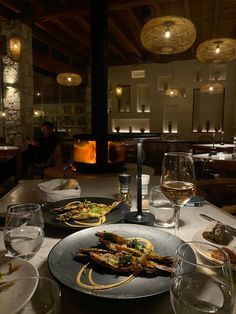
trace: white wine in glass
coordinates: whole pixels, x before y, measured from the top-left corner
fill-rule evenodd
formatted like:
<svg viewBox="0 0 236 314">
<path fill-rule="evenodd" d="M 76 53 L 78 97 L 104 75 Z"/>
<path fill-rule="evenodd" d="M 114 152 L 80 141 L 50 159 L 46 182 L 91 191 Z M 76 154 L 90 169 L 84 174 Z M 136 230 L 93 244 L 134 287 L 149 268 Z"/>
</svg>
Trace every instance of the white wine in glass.
<svg viewBox="0 0 236 314">
<path fill-rule="evenodd" d="M 171 201 L 174 206 L 175 216 L 175 233 L 178 237 L 179 223 L 179 216 L 180 208 L 184 206 L 195 194 L 196 190 L 195 179 L 195 174 L 193 157 L 191 153 L 179 152 L 171 152 L 165 153 L 162 166 L 162 170 L 160 184 L 161 189 L 164 195 Z"/>
</svg>

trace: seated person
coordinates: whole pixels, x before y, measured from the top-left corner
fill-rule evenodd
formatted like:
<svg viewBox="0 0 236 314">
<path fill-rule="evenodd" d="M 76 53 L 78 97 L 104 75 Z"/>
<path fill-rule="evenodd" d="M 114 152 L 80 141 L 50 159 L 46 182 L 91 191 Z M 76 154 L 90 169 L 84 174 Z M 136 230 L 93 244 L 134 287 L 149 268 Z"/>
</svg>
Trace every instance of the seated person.
<svg viewBox="0 0 236 314">
<path fill-rule="evenodd" d="M 57 146 L 59 143 L 59 139 L 55 133 L 53 132 L 54 126 L 52 122 L 46 121 L 42 123 L 41 128 L 41 133 L 39 137 L 38 138 L 28 139 L 28 148 L 25 152 L 23 157 L 24 163 L 24 164 L 23 168 L 27 168 L 30 164 L 39 163 L 47 163 L 50 159 Z"/>
</svg>

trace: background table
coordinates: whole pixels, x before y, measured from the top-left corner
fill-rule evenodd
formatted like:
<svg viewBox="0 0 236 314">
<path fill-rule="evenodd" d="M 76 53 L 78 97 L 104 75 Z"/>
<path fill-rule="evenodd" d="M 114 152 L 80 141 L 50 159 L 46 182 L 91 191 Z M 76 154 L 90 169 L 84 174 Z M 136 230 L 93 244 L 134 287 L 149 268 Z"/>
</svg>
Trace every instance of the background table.
<svg viewBox="0 0 236 314">
<path fill-rule="evenodd" d="M 205 154 L 194 154 L 194 159 L 199 159 L 208 161 L 212 161 L 212 168 L 218 171 L 221 177 L 228 176 L 226 175 L 230 172 L 236 172 L 236 160 L 232 158 L 232 155 L 233 154 L 220 152 L 215 155 Z"/>
<path fill-rule="evenodd" d="M 124 313 L 132 312 L 136 314 L 143 314 L 145 313 L 154 314 L 158 313 L 163 314 L 173 314 L 169 296 L 169 292 L 164 293 L 151 297 L 132 300 L 113 300 L 94 297 L 77 292 L 61 285 L 62 293 L 62 314 L 88 314 L 97 313 L 110 314 L 111 312 Z M 219 209 L 206 202 L 200 207 L 185 207 L 181 209 L 180 218 L 180 236 L 184 241 L 191 240 L 195 232 L 208 226 L 210 223 L 199 216 L 200 213 L 204 213 L 231 225 L 236 225 L 236 221 L 234 217 L 223 212 Z M 85 175 L 80 177 L 79 183 L 82 191 L 81 196 L 88 196 L 115 197 L 119 191 L 118 175 L 111 175 Z M 0 213 L 4 214 L 8 205 L 12 203 L 25 202 L 38 202 L 37 191 L 37 185 L 41 180 L 25 180 L 20 182 L 17 186 L 0 200 L 1 204 Z M 46 234 L 43 245 L 39 251 L 30 261 L 38 268 L 41 275 L 46 275 L 50 276 L 47 265 L 47 257 L 49 252 L 58 241 L 67 235 L 59 230 L 55 231 L 46 228 Z M 132 176 L 131 192 L 135 198 L 136 192 L 135 177 Z M 150 182 L 150 187 L 159 183 L 159 177 L 152 176 Z M 2 232 L 0 232 L 0 250 L 3 246 Z M 168 232 L 174 233 L 174 228 L 169 229 L 162 229 Z M 236 277 L 234 271 L 234 281 L 236 284 Z M 153 232 L 156 232 L 154 227 Z"/>
<path fill-rule="evenodd" d="M 203 144 L 204 143 L 201 143 L 197 144 L 192 144 L 192 148 L 194 153 L 203 152 L 209 151 L 213 149 L 213 143 Z M 225 152 L 232 153 L 235 146 L 234 144 L 214 144 L 214 149 L 217 151 L 221 152 Z"/>
<path fill-rule="evenodd" d="M 21 149 L 19 147 L 15 146 L 0 146 L 0 156 L 4 156 L 4 157 L 8 156 L 12 156 L 16 158 L 16 167 L 15 182 L 19 182 L 18 181 L 21 177 Z"/>
</svg>

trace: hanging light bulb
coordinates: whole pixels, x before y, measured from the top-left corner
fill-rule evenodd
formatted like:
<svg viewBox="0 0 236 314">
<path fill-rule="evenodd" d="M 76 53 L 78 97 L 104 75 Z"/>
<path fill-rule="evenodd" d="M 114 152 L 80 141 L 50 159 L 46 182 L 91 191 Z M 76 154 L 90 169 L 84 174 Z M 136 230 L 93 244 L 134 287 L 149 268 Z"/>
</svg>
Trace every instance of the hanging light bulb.
<svg viewBox="0 0 236 314">
<path fill-rule="evenodd" d="M 115 89 L 115 92 L 117 97 L 121 97 L 122 95 L 123 90 L 121 85 L 119 84 L 118 84 Z"/>
<path fill-rule="evenodd" d="M 173 25 L 174 24 L 170 21 L 165 23 L 166 24 L 166 28 L 164 36 L 166 38 L 170 38 L 171 34 L 170 28 L 172 24 Z"/>
<path fill-rule="evenodd" d="M 216 46 L 215 52 L 217 53 L 215 54 L 219 54 L 221 50 L 220 48 L 219 41 Z"/>
</svg>

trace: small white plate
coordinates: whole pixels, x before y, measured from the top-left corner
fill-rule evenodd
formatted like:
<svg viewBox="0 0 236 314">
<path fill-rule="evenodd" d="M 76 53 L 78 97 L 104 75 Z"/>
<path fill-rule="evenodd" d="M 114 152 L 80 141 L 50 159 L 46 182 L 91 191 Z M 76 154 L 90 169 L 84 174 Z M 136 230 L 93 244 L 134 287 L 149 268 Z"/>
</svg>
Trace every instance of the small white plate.
<svg viewBox="0 0 236 314">
<path fill-rule="evenodd" d="M 16 313 L 24 307 L 24 306 L 33 295 L 37 286 L 37 279 L 33 280 L 25 280 L 19 281 L 15 284 L 4 290 L 0 292 L 0 303 L 1 313 L 8 314 L 12 314 Z M 0 278 L 0 282 L 9 282 L 26 277 L 36 277 L 39 275 L 37 269 L 29 262 L 23 259 L 18 258 L 6 257 L 2 257 L 0 260 L 0 273 L 4 273 L 8 271 L 8 265 L 10 262 L 14 265 L 20 265 L 20 268 L 16 271 L 9 275 L 4 276 Z"/>
<path fill-rule="evenodd" d="M 195 241 L 199 241 L 207 243 L 210 243 L 216 246 L 217 247 L 222 248 L 220 247 L 225 247 L 229 249 L 235 253 L 236 255 L 236 237 L 232 237 L 232 240 L 226 245 L 220 245 L 207 240 L 202 236 L 203 232 L 212 230 L 212 229 L 215 224 L 216 223 L 212 224 L 211 224 L 204 229 L 199 230 L 193 235 L 192 240 Z M 236 270 L 236 264 L 231 264 L 231 268 L 234 270 Z"/>
</svg>

